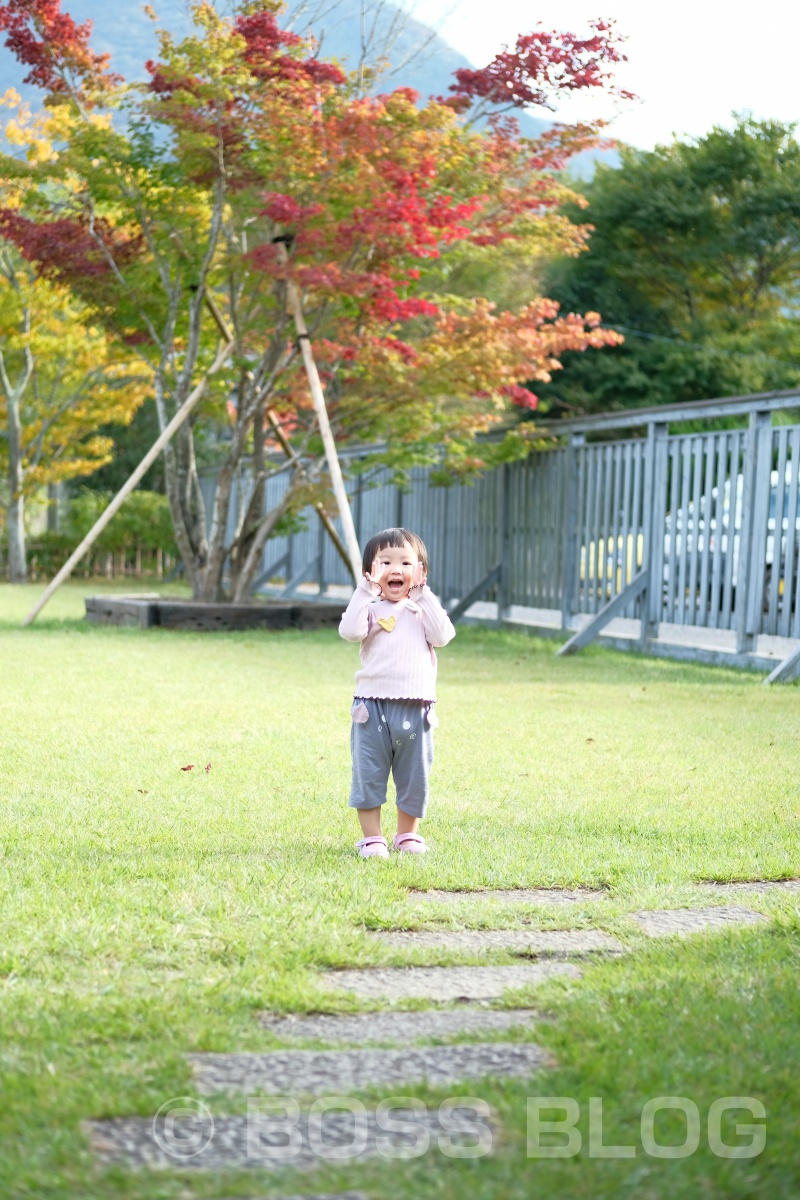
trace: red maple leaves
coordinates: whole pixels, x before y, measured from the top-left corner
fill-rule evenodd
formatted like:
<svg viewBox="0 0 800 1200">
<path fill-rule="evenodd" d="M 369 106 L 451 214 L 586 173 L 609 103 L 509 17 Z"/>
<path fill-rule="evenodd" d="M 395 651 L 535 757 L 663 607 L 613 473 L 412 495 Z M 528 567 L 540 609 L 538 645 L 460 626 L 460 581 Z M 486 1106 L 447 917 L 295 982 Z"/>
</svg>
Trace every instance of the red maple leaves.
<svg viewBox="0 0 800 1200">
<path fill-rule="evenodd" d="M 556 92 L 605 86 L 611 75 L 609 66 L 627 60 L 618 48 L 623 39 L 614 31 L 614 22 L 596 20 L 590 23 L 593 33 L 589 38 L 580 38 L 572 33 L 547 32 L 542 30 L 519 36 L 513 50 L 505 49 L 482 69 L 461 68 L 455 71 L 456 83 L 449 88 L 454 95 L 444 102 L 459 111 L 469 108 L 477 98 L 495 105 L 519 107 L 533 105 L 550 108 Z M 633 98 L 631 93 L 620 90 L 620 97 Z"/>
<path fill-rule="evenodd" d="M 153 233 L 175 213 L 225 205 L 230 267 L 281 307 L 282 282 L 290 278 L 302 288 L 309 310 L 322 315 L 316 331 L 322 377 L 353 395 L 357 421 L 342 426 L 345 436 L 360 436 L 376 398 L 397 397 L 397 410 L 422 382 L 432 396 L 487 398 L 485 426 L 507 402 L 534 409 L 537 397 L 521 382 L 546 378 L 563 350 L 599 345 L 609 338 L 580 317 L 559 317 L 554 307 L 499 313 L 478 297 L 455 304 L 449 294 L 447 256 L 489 260 L 492 248 L 515 242 L 532 253 L 540 243 L 577 251 L 585 234 L 552 212 L 570 195 L 556 176 L 571 154 L 591 143 L 597 129 L 554 127 L 535 143 L 520 138 L 516 122 L 496 111 L 527 105 L 549 105 L 558 93 L 607 86 L 613 65 L 624 60 L 613 24 L 596 20 L 588 37 L 534 30 L 481 69 L 460 69 L 449 98 L 418 107 L 419 96 L 409 87 L 379 96 L 355 96 L 337 65 L 317 61 L 299 35 L 279 28 L 273 9 L 249 7 L 233 20 L 219 19 L 212 36 L 162 41 L 162 62 L 149 62 L 150 88 L 130 94 L 133 127 L 153 129 L 156 143 L 170 147 L 153 193 L 144 184 L 132 203 L 125 133 L 85 121 L 68 145 L 69 163 L 81 185 L 51 209 L 42 190 L 35 206 L 0 211 L 0 235 L 8 237 L 37 268 L 101 302 L 129 347 L 149 338 L 156 301 L 130 302 L 118 269 L 131 261 L 130 279 L 147 279 L 158 242 Z M 55 0 L 0 0 L 0 23 L 9 47 L 30 69 L 29 80 L 54 93 L 113 86 L 106 59 L 89 48 L 90 24 L 76 25 Z M 307 400 L 299 373 L 281 380 L 271 401 L 290 430 Z M 209 288 L 224 309 L 232 294 L 223 266 L 209 268 Z M 488 130 L 461 122 L 443 107 L 491 114 Z M 58 191 L 64 167 L 55 164 L 51 176 Z M 113 211 L 114 226 L 99 216 Z M 414 437 L 411 418 L 403 436 Z M 177 274 L 187 269 L 181 254 Z"/>
<path fill-rule="evenodd" d="M 26 259 L 36 264 L 40 275 L 60 278 L 67 282 L 107 275 L 111 269 L 109 259 L 112 253 L 115 263 L 124 264 L 136 255 L 143 242 L 143 237 L 126 237 L 117 232 L 104 220 L 98 219 L 90 230 L 87 220 L 61 217 L 40 222 L 27 217 L 12 209 L 0 209 L 0 233 L 14 243 Z"/>
<path fill-rule="evenodd" d="M 237 17 L 235 24 L 236 32 L 245 39 L 246 47 L 244 57 L 256 77 L 264 79 L 278 78 L 288 80 L 303 78 L 317 84 L 325 83 L 338 85 L 346 82 L 346 78 L 342 71 L 333 64 L 322 62 L 312 57 L 307 59 L 279 53 L 283 47 L 292 48 L 302 46 L 303 40 L 299 35 L 280 29 L 272 11 L 262 10 Z"/>
<path fill-rule="evenodd" d="M 7 32 L 5 44 L 23 64 L 31 68 L 24 82 L 33 84 L 55 93 L 64 93 L 74 89 L 75 82 L 80 81 L 96 89 L 108 88 L 119 81 L 119 77 L 106 71 L 110 55 L 94 53 L 89 44 L 92 28 L 91 20 L 78 26 L 69 14 L 61 12 L 60 0 L 7 0 L 0 10 L 0 30 Z"/>
</svg>

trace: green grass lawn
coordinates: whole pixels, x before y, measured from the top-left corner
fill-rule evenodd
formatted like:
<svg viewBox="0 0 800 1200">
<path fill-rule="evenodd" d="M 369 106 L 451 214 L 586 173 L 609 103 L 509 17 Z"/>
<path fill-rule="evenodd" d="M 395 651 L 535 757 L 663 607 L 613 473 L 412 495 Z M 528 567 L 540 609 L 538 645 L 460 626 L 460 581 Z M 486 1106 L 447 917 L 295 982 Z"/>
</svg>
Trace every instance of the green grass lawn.
<svg viewBox="0 0 800 1200">
<path fill-rule="evenodd" d="M 696 880 L 800 876 L 800 688 L 762 686 L 760 677 L 593 650 L 557 660 L 552 645 L 516 634 L 464 628 L 440 656 L 440 715 L 426 858 L 363 862 L 355 856 L 356 819 L 346 806 L 349 780 L 349 704 L 358 651 L 331 632 L 211 635 L 86 627 L 80 618 L 86 586 L 64 587 L 31 630 L 18 627 L 39 589 L 0 587 L 0 930 L 0 1196 L 79 1200 L 256 1196 L 356 1188 L 394 1200 L 579 1200 L 797 1197 L 800 1193 L 800 897 L 796 894 L 746 895 L 738 901 L 769 915 L 771 924 L 680 940 L 647 940 L 629 916 L 638 909 L 713 904 Z M 601 927 L 627 943 L 633 952 L 620 960 L 588 963 L 581 981 L 553 981 L 524 998 L 555 1017 L 529 1035 L 552 1052 L 558 1066 L 523 1082 L 465 1087 L 491 1103 L 505 1132 L 501 1147 L 478 1162 L 448 1159 L 434 1151 L 413 1162 L 329 1166 L 300 1181 L 259 1173 L 179 1174 L 97 1169 L 80 1126 L 82 1119 L 152 1114 L 168 1099 L 193 1091 L 185 1052 L 270 1049 L 275 1043 L 255 1019 L 261 1009 L 302 1012 L 358 1007 L 321 989 L 317 973 L 324 967 L 404 962 L 403 951 L 369 945 L 364 928 L 416 927 L 435 913 L 407 893 L 409 886 L 458 888 L 581 884 L 607 887 L 608 900 L 529 914 L 539 928 Z M 705 1120 L 711 1102 L 724 1095 L 757 1097 L 766 1107 L 767 1148 L 753 1159 L 721 1159 L 709 1151 Z M 638 1127 L 644 1103 L 659 1095 L 688 1097 L 701 1111 L 701 1146 L 687 1159 L 656 1159 L 643 1152 Z M 581 1106 L 582 1153 L 567 1160 L 525 1157 L 527 1096 L 572 1096 Z M 603 1098 L 604 1142 L 636 1145 L 634 1159 L 603 1159 L 588 1155 L 588 1098 Z M 682 1142 L 681 1123 L 662 1118 L 658 1140 Z M 464 919 L 479 926 L 488 911 L 477 903 Z M 446 1093 L 415 1089 L 432 1106 Z M 236 1112 L 236 1102 L 219 1100 L 215 1112 Z"/>
</svg>

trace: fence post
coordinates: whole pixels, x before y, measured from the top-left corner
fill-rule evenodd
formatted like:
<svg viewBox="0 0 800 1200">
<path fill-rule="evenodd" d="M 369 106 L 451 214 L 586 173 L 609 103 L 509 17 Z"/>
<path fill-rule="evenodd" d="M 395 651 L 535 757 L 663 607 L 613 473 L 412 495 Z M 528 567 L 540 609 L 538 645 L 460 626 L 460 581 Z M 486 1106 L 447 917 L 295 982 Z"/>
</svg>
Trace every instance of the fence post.
<svg viewBox="0 0 800 1200">
<path fill-rule="evenodd" d="M 496 590 L 497 604 L 497 626 L 502 626 L 503 621 L 507 618 L 510 606 L 509 601 L 511 590 L 511 564 L 510 491 L 511 483 L 510 476 L 511 466 L 505 462 L 501 471 L 501 494 L 500 539 L 499 554 L 500 574 Z"/>
<path fill-rule="evenodd" d="M 292 579 L 295 568 L 295 536 L 294 532 L 289 532 L 287 539 L 286 566 L 286 580 L 287 584 Z"/>
<path fill-rule="evenodd" d="M 442 490 L 442 517 L 441 536 L 439 540 L 439 563 L 438 568 L 440 581 L 438 590 L 445 606 L 454 593 L 451 587 L 449 574 L 450 562 L 448 554 L 448 528 L 449 500 L 450 488 L 445 486 Z"/>
<path fill-rule="evenodd" d="M 665 526 L 668 466 L 668 424 L 661 422 L 650 422 L 648 427 L 643 490 L 642 526 L 643 546 L 643 565 L 649 564 L 649 580 L 646 594 L 642 600 L 640 641 L 643 647 L 647 640 L 657 638 L 661 613 L 663 586 L 664 537 Z"/>
<path fill-rule="evenodd" d="M 769 503 L 772 439 L 771 412 L 751 411 L 745 445 L 743 468 L 742 509 L 736 591 L 736 653 L 747 653 L 753 650 L 755 634 L 759 633 L 764 572 L 764 558 L 763 539 L 765 535 Z M 736 494 L 738 487 L 731 476 L 731 514 L 735 522 Z"/>
<path fill-rule="evenodd" d="M 570 629 L 574 618 L 573 605 L 577 582 L 579 553 L 578 522 L 579 448 L 585 445 L 585 435 L 581 433 L 572 433 L 566 451 L 565 468 L 566 490 L 563 537 L 564 571 L 562 597 L 562 629 Z"/>
<path fill-rule="evenodd" d="M 357 536 L 360 544 L 364 537 L 363 522 L 363 474 L 359 472 L 356 478 L 356 504 L 355 519 Z"/>
</svg>

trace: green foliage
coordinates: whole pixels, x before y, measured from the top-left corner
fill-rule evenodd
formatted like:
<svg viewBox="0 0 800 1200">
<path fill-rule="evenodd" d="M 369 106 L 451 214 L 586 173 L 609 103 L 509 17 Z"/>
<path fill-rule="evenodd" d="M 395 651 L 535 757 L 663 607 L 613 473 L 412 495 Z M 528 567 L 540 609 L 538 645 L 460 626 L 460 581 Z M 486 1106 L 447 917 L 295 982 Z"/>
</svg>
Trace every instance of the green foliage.
<svg viewBox="0 0 800 1200">
<path fill-rule="evenodd" d="M 149 398 L 140 406 L 129 425 L 111 424 L 102 425 L 98 431 L 101 436 L 110 437 L 114 443 L 112 461 L 98 470 L 86 480 L 84 486 L 95 490 L 117 492 L 153 445 L 160 433 L 155 403 Z M 159 458 L 144 476 L 141 485 L 144 490 L 164 492 L 164 476 L 163 459 Z"/>
<path fill-rule="evenodd" d="M 109 553 L 118 562 L 140 561 L 140 556 L 150 560 L 148 569 L 152 569 L 154 553 L 159 550 L 177 559 L 178 555 L 167 498 L 161 494 L 142 490 L 133 492 L 126 500 L 121 509 L 99 537 L 78 570 L 85 569 L 91 574 L 103 570 Z M 43 531 L 28 540 L 27 555 L 31 569 L 37 577 L 53 577 L 82 540 L 108 505 L 114 494 L 84 487 L 68 504 L 62 529 L 58 531 Z"/>
<path fill-rule="evenodd" d="M 162 549 L 172 554 L 177 553 L 168 502 L 164 495 L 143 490 L 133 492 L 97 540 L 96 549 L 117 552 L 135 550 L 138 544 L 144 550 Z M 76 546 L 89 531 L 112 499 L 112 494 L 83 488 L 70 502 L 64 534 Z"/>
<path fill-rule="evenodd" d="M 601 167 L 586 190 L 590 210 L 573 209 L 572 220 L 594 224 L 589 251 L 577 259 L 554 261 L 545 284 L 546 292 L 562 303 L 562 311 L 597 307 L 606 323 L 624 334 L 625 344 L 590 357 L 568 352 L 552 384 L 538 387 L 543 410 L 593 412 L 792 387 L 800 383 L 800 150 L 792 125 L 741 118 L 732 132 L 717 128 L 697 142 L 679 142 L 647 152 L 624 150 L 619 171 Z"/>
</svg>

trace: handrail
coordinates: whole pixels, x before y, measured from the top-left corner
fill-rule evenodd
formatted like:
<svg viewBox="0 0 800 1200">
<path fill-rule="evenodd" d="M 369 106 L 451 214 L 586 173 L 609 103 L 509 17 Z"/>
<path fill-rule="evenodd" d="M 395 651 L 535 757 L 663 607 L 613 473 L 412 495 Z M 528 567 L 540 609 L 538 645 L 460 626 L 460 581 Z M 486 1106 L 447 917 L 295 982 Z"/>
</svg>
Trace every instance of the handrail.
<svg viewBox="0 0 800 1200">
<path fill-rule="evenodd" d="M 677 423 L 730 416 L 746 416 L 753 412 L 772 412 L 800 408 L 800 389 L 786 390 L 646 407 L 589 416 L 537 422 L 536 428 L 554 435 L 561 433 L 586 433 L 609 430 L 643 428 L 651 424 Z"/>
</svg>

